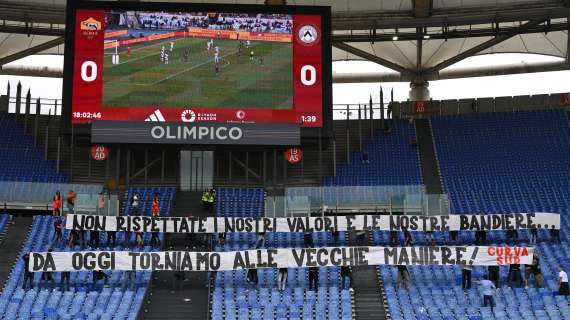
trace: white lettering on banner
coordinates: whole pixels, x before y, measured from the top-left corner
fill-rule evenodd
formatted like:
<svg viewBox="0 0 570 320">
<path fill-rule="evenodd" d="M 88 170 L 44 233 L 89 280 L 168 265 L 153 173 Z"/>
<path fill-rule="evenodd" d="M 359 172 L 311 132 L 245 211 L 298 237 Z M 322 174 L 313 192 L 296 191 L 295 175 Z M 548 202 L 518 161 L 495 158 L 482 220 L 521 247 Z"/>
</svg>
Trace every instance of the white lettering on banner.
<svg viewBox="0 0 570 320">
<path fill-rule="evenodd" d="M 345 266 L 402 265 L 476 265 L 487 266 L 491 265 L 532 264 L 533 247 L 455 246 L 432 246 L 428 247 L 335 247 L 292 249 L 272 249 L 223 252 L 200 252 L 178 251 L 153 252 L 103 251 L 71 252 L 30 252 L 29 272 L 55 271 L 82 271 L 105 270 L 135 271 L 224 271 L 246 269 Z"/>
<path fill-rule="evenodd" d="M 170 126 L 157 126 L 151 127 L 150 131 L 152 138 L 156 139 L 179 140 L 202 140 L 206 139 L 213 140 L 240 140 L 243 136 L 243 130 L 238 127 L 232 127 L 228 129 L 227 127 L 218 127 L 218 128 L 202 126 L 198 127 L 183 127 L 179 126 L 174 128 Z"/>
<path fill-rule="evenodd" d="M 361 215 L 285 218 L 230 218 L 164 217 L 130 216 L 105 216 L 69 214 L 65 225 L 66 229 L 107 231 L 159 232 L 178 233 L 215 233 L 236 232 L 240 233 L 279 232 L 328 232 L 339 231 L 372 230 L 400 231 L 405 229 L 411 231 L 461 231 L 527 229 L 560 229 L 560 215 L 553 213 L 518 213 L 514 214 L 427 216 L 407 215 Z"/>
</svg>

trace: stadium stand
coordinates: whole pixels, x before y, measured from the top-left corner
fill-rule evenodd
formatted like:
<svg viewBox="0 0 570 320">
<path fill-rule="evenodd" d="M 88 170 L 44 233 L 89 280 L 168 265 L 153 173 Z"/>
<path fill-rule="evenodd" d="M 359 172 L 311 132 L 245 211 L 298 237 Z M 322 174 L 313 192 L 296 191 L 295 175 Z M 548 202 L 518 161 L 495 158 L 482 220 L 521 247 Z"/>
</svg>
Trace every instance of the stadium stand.
<svg viewBox="0 0 570 320">
<path fill-rule="evenodd" d="M 397 268 L 384 266 L 379 268 L 385 287 L 392 319 L 570 319 L 570 312 L 567 297 L 552 295 L 557 289 L 556 268 L 561 264 L 568 270 L 570 253 L 567 232 L 569 202 L 565 195 L 569 190 L 567 169 L 570 164 L 568 154 L 559 150 L 568 150 L 570 139 L 570 130 L 566 113 L 562 110 L 528 111 L 512 113 L 492 113 L 437 117 L 431 119 L 441 172 L 445 190 L 449 193 L 452 213 L 560 212 L 562 221 L 561 244 L 551 243 L 547 231 L 539 232 L 538 248 L 540 256 L 540 267 L 546 281 L 544 288 L 525 288 L 509 287 L 506 282 L 508 267 L 501 268 L 501 286 L 495 295 L 496 306 L 493 313 L 489 307 L 483 307 L 482 295 L 476 281 L 488 272 L 485 267 L 475 267 L 473 271 L 474 287 L 465 291 L 461 289 L 461 267 L 410 267 L 410 289 L 397 288 Z M 490 244 L 500 244 L 509 242 L 504 232 L 489 232 L 487 239 Z M 373 236 L 376 244 L 388 244 L 388 234 L 375 232 Z M 474 243 L 472 234 L 462 232 L 460 243 Z M 530 234 L 526 231 L 519 231 L 519 243 L 528 243 Z M 414 235 L 414 245 L 426 243 L 424 235 L 419 233 Z M 447 242 L 444 233 L 435 233 L 436 241 L 440 243 Z"/>
<path fill-rule="evenodd" d="M 333 177 L 327 177 L 323 179 L 323 185 L 327 186 L 334 185 L 336 186 L 341 185 L 382 186 L 387 185 L 422 185 L 422 180 L 420 171 L 418 150 L 413 144 L 416 139 L 415 127 L 411 124 L 405 121 L 397 120 L 387 121 L 387 126 L 391 128 L 389 133 L 384 133 L 377 131 L 373 140 L 366 142 L 363 146 L 363 151 L 352 153 L 350 164 L 339 165 L 337 169 L 337 176 Z M 363 162 L 363 152 L 368 154 L 368 163 Z"/>
<path fill-rule="evenodd" d="M 23 259 L 18 259 L 0 297 L 0 319 L 135 319 L 142 304 L 149 284 L 151 272 L 136 272 L 136 279 L 133 283 L 127 272 L 117 271 L 107 272 L 109 288 L 100 283 L 93 287 L 91 272 L 83 272 L 71 273 L 70 282 L 70 290 L 63 291 L 64 287 L 60 287 L 61 274 L 54 274 L 55 286 L 47 288 L 47 283 L 41 284 L 41 272 L 35 275 L 33 288 L 22 289 L 24 266 Z M 86 247 L 78 243 L 75 248 L 68 248 L 69 232 L 64 230 L 62 240 L 58 243 L 54 243 L 54 232 L 53 223 L 55 218 L 50 216 L 35 216 L 33 224 L 19 256 L 31 251 L 46 251 L 50 249 L 57 251 L 66 251 L 81 250 Z M 175 196 L 175 188 L 158 187 L 156 188 L 130 188 L 127 194 L 138 192 L 142 195 L 142 199 L 150 199 L 156 193 L 160 193 L 161 205 L 161 215 L 169 215 L 171 204 Z M 109 247 L 107 235 L 102 232 L 100 248 L 120 250 L 132 250 L 124 245 L 124 233 L 118 233 L 115 247 Z M 133 250 L 151 251 L 157 249 L 148 245 L 151 234 L 144 234 L 145 244 L 144 248 L 139 247 Z M 128 212 L 130 208 L 130 202 L 125 202 L 124 210 Z M 143 212 L 148 215 L 150 209 L 143 207 Z"/>
<path fill-rule="evenodd" d="M 23 259 L 18 259 L 0 297 L 0 318 L 5 319 L 108 319 L 116 318 L 125 319 L 135 319 L 144 296 L 150 273 L 138 273 L 136 286 L 134 290 L 128 288 L 128 281 L 124 272 L 113 271 L 109 275 L 109 283 L 112 288 L 95 288 L 98 290 L 91 290 L 91 275 L 87 272 L 72 273 L 70 281 L 72 291 L 50 290 L 44 285 L 42 287 L 39 273 L 35 276 L 33 288 L 26 290 L 22 289 L 24 266 Z M 53 217 L 45 216 L 36 216 L 26 242 L 21 250 L 21 256 L 30 251 L 46 251 L 50 248 L 60 251 L 65 249 L 62 244 L 66 242 L 66 235 L 60 245 L 52 246 L 54 235 L 53 226 Z M 55 287 L 59 287 L 60 275 L 54 275 Z M 148 246 L 145 250 L 149 250 Z"/>
<path fill-rule="evenodd" d="M 153 198 L 155 194 L 159 194 L 159 202 L 161 215 L 169 215 L 175 199 L 176 192 L 176 188 L 172 187 L 160 187 L 148 188 L 134 187 L 128 189 L 123 200 L 124 215 L 130 215 L 132 211 L 132 199 L 135 193 L 140 194 L 140 215 L 144 215 L 151 216 L 151 211 Z"/>
<path fill-rule="evenodd" d="M 340 279 L 340 268 L 336 267 L 320 268 L 318 292 L 309 290 L 308 275 L 307 268 L 288 269 L 288 282 L 285 290 L 279 291 L 277 287 L 277 270 L 269 269 L 258 269 L 258 285 L 250 283 L 246 280 L 247 270 L 217 272 L 216 278 L 212 295 L 212 319 L 352 319 L 352 299 L 350 291 L 346 288 L 342 291 Z M 236 216 L 253 215 L 258 216 L 263 214 L 263 189 L 249 189 L 219 188 L 217 192 L 219 205 L 216 211 L 218 216 Z M 306 246 L 303 233 L 270 233 L 266 235 L 265 248 L 297 248 Z M 215 247 L 215 251 L 226 251 L 252 249 L 256 247 L 258 234 L 248 234 L 230 233 L 223 244 L 218 243 Z M 331 234 L 325 233 L 315 233 L 311 235 L 315 246 L 335 245 Z M 339 245 L 346 245 L 347 237 L 343 231 L 339 237 Z"/>
<path fill-rule="evenodd" d="M 14 114 L 0 112 L 0 149 L 2 152 L 0 155 L 0 161 L 3 165 L 0 168 L 0 181 L 26 181 L 49 182 L 68 182 L 68 177 L 57 173 L 55 163 L 52 161 L 46 160 L 41 150 L 34 145 L 33 139 L 24 132 L 24 128 L 16 122 Z"/>
<path fill-rule="evenodd" d="M 264 210 L 264 190 L 261 188 L 218 188 L 216 191 L 216 206 L 215 210 L 216 216 L 245 217 L 262 217 Z"/>
</svg>

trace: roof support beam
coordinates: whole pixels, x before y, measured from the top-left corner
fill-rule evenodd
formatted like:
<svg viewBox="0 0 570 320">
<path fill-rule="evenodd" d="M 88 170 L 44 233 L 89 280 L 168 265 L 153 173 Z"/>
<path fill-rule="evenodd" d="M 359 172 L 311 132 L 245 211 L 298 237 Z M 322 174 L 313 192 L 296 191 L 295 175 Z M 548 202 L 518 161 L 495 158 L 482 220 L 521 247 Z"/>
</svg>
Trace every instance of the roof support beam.
<svg viewBox="0 0 570 320">
<path fill-rule="evenodd" d="M 5 22 L 0 24 L 0 33 L 20 34 L 29 35 L 59 36 L 65 36 L 65 25 L 53 25 L 47 26 L 34 25 L 28 26 L 16 24 L 10 24 Z"/>
<path fill-rule="evenodd" d="M 343 42 L 336 42 L 332 44 L 339 49 L 360 57 L 383 66 L 387 68 L 391 69 L 400 73 L 403 75 L 407 75 L 415 72 L 413 72 L 404 67 L 400 65 L 380 57 L 369 53 L 360 49 L 354 47 Z"/>
<path fill-rule="evenodd" d="M 460 39 L 478 37 L 495 37 L 499 35 L 507 34 L 515 29 L 520 30 L 519 34 L 525 34 L 542 33 L 548 30 L 548 32 L 565 31 L 569 28 L 565 20 L 560 22 L 552 22 L 548 29 L 541 25 L 523 30 L 518 29 L 518 27 L 503 27 L 497 31 L 492 28 L 490 24 L 487 24 L 487 27 L 472 29 L 465 28 L 460 30 L 432 30 L 429 35 L 431 40 Z M 391 42 L 396 34 L 392 28 L 383 32 L 378 32 L 374 33 L 369 31 L 361 31 L 357 33 L 352 33 L 346 32 L 342 33 L 338 32 L 333 34 L 333 42 Z M 415 41 L 420 38 L 417 32 L 411 30 L 407 32 L 400 29 L 397 35 L 400 41 Z"/>
<path fill-rule="evenodd" d="M 55 47 L 64 43 L 64 37 L 59 37 L 52 40 L 46 42 L 15 53 L 0 59 L 0 67 L 6 64 L 34 54 L 39 53 L 48 49 Z"/>
<path fill-rule="evenodd" d="M 568 17 L 567 18 L 567 40 L 566 57 L 566 63 L 570 65 L 570 16 Z"/>
<path fill-rule="evenodd" d="M 526 23 L 515 29 L 508 34 L 500 35 L 490 40 L 486 41 L 463 52 L 440 63 L 428 69 L 424 70 L 425 73 L 434 73 L 439 71 L 456 63 L 474 55 L 480 52 L 496 45 L 513 37 L 520 33 L 520 31 L 533 27 L 540 25 L 544 20 L 534 20 Z"/>
<path fill-rule="evenodd" d="M 556 71 L 570 70 L 570 66 L 563 61 L 550 62 L 533 64 L 528 65 L 522 64 L 511 66 L 492 66 L 480 68 L 458 69 L 444 70 L 437 74 L 433 74 L 425 79 L 431 81 L 449 79 L 459 79 L 475 77 L 480 77 L 504 75 L 521 74 Z M 359 83 L 382 82 L 408 82 L 410 79 L 404 79 L 397 73 L 372 72 L 367 74 L 333 73 L 333 83 Z"/>
<path fill-rule="evenodd" d="M 333 20 L 332 24 L 333 30 L 368 30 L 373 24 L 377 29 L 412 28 L 421 27 L 464 26 L 482 24 L 487 24 L 495 22 L 513 22 L 533 20 L 560 19 L 566 18 L 570 12 L 570 8 L 563 6 L 559 0 L 544 0 L 540 1 L 525 3 L 524 7 L 519 4 L 503 5 L 460 7 L 440 9 L 432 9 L 431 16 L 424 18 L 415 18 L 408 13 L 399 10 L 348 12 L 337 12 L 333 14 Z"/>
<path fill-rule="evenodd" d="M 417 45 L 417 51 L 416 55 L 417 57 L 416 72 L 419 73 L 421 72 L 422 68 L 422 51 L 423 47 L 422 34 L 423 33 L 421 28 L 417 28 L 416 33 L 417 31 L 418 36 Z"/>
</svg>

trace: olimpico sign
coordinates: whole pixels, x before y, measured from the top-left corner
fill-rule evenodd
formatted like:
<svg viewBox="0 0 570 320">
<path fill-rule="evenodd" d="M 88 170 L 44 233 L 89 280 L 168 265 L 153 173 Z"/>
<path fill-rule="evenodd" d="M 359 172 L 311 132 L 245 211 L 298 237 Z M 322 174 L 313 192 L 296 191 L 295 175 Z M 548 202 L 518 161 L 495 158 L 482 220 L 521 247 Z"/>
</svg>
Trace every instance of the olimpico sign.
<svg viewBox="0 0 570 320">
<path fill-rule="evenodd" d="M 227 144 L 250 145 L 300 145 L 300 128 L 298 124 L 263 124 L 241 123 L 198 123 L 194 122 L 176 123 L 145 122 L 93 121 L 91 129 L 91 142 L 99 144 L 116 143 L 163 144 L 193 144 L 206 145 Z"/>
</svg>

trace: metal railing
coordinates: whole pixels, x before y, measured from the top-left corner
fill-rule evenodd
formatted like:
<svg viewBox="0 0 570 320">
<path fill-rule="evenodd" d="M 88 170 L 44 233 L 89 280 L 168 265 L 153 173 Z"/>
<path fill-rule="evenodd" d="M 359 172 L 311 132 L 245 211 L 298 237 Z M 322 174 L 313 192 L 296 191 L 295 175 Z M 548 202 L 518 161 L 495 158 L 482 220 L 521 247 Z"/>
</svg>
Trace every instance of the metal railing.
<svg viewBox="0 0 570 320">
<path fill-rule="evenodd" d="M 396 213 L 426 215 L 449 215 L 449 203 L 447 194 L 426 194 L 423 186 L 417 185 L 415 186 L 341 186 L 319 187 L 295 187 L 287 188 L 284 196 L 270 196 L 265 198 L 265 214 L 269 217 L 300 217 L 309 215 L 374 213 L 375 214 L 389 214 Z"/>
</svg>

